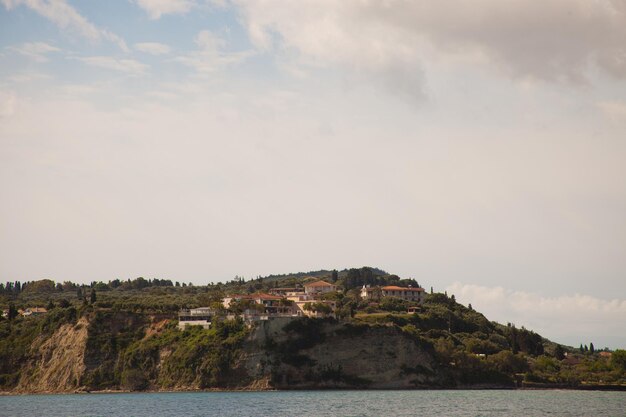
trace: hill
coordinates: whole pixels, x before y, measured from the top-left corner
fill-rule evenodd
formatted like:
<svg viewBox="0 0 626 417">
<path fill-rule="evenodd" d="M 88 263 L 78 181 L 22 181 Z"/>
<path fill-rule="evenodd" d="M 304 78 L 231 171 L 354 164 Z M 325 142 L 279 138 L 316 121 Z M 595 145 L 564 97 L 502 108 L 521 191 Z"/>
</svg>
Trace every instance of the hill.
<svg viewBox="0 0 626 417">
<path fill-rule="evenodd" d="M 362 267 L 357 269 L 327 270 L 262 277 L 247 281 L 237 278 L 229 282 L 197 286 L 164 280 L 117 280 L 85 286 L 48 280 L 0 285 L 1 307 L 12 310 L 11 319 L 0 319 L 0 389 L 13 392 L 72 392 L 78 390 L 298 389 L 311 388 L 361 388 L 598 387 L 617 389 L 626 385 L 626 351 L 601 352 L 558 345 L 530 330 L 493 322 L 470 307 L 457 303 L 453 295 L 432 292 L 414 313 L 406 313 L 412 303 L 391 298 L 375 303 L 359 298 L 359 288 L 363 285 L 419 285 L 415 280 L 404 279 L 375 268 Z M 324 295 L 336 303 L 336 319 L 276 318 L 250 325 L 241 320 L 215 320 L 210 330 L 195 326 L 182 330 L 177 328 L 178 309 L 205 306 L 221 307 L 221 300 L 227 294 L 266 291 L 279 287 L 296 287 L 319 278 L 335 283 L 339 291 Z M 14 314 L 30 307 L 47 307 L 46 314 L 26 316 Z"/>
</svg>

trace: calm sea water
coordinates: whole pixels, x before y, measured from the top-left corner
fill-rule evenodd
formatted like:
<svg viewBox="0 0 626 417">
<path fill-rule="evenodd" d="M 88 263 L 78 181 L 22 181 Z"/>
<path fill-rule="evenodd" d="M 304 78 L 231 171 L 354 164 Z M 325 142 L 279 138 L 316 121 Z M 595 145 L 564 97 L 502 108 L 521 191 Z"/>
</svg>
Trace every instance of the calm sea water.
<svg viewBox="0 0 626 417">
<path fill-rule="evenodd" d="M 74 417 L 97 416 L 150 417 L 251 416 L 476 416 L 605 416 L 615 417 L 626 416 L 626 392 L 562 391 L 301 391 L 297 392 L 236 392 L 180 393 L 100 394 L 0 396 L 0 417 Z"/>
</svg>

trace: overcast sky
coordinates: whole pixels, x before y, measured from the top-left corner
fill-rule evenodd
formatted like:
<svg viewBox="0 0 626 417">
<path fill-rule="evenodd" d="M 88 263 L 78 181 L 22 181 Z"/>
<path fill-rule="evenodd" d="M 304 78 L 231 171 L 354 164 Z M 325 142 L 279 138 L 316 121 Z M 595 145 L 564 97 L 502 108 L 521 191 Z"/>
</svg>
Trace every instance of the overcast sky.
<svg viewBox="0 0 626 417">
<path fill-rule="evenodd" d="M 48 279 L 84 282 L 146 276 L 204 284 L 233 278 L 320 269 L 375 266 L 450 293 L 494 319 L 524 325 L 562 343 L 626 348 L 626 0 L 496 0 L 406 1 L 138 0 L 128 1 L 0 0 L 0 281 Z"/>
</svg>

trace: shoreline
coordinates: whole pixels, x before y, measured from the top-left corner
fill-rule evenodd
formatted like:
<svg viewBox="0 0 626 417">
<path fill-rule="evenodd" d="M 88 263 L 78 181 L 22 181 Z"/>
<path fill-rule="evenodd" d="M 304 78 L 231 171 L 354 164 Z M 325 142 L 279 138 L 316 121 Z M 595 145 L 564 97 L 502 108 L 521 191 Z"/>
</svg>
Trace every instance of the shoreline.
<svg viewBox="0 0 626 417">
<path fill-rule="evenodd" d="M 519 387 L 502 386 L 496 387 L 457 387 L 435 388 L 419 388 L 413 389 L 391 388 L 388 389 L 378 388 L 359 389 L 355 388 L 308 388 L 286 389 L 258 389 L 234 388 L 230 389 L 220 388 L 198 389 L 188 389 L 174 390 L 170 389 L 162 390 L 144 390 L 140 391 L 120 390 L 109 389 L 105 390 L 89 391 L 84 390 L 66 391 L 17 392 L 9 391 L 0 391 L 0 396 L 56 395 L 72 395 L 95 394 L 101 395 L 112 394 L 148 394 L 171 393 L 214 393 L 271 392 L 325 391 L 495 391 L 499 390 L 506 391 L 594 391 L 617 392 L 626 392 L 626 385 L 583 385 L 575 387 L 555 384 L 557 385 L 539 386 L 538 385 Z"/>
</svg>

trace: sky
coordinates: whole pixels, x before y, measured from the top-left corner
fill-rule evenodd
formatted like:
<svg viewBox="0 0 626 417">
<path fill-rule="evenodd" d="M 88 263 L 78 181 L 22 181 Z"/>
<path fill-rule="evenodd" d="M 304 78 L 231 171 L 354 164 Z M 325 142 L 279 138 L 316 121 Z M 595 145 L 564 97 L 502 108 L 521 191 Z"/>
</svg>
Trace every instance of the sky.
<svg viewBox="0 0 626 417">
<path fill-rule="evenodd" d="M 449 293 L 495 320 L 528 327 L 555 341 L 572 345 L 593 342 L 596 347 L 626 348 L 626 31 L 626 0 L 453 0 L 449 1 L 285 0 L 0 0 L 0 281 L 49 279 L 82 282 L 140 277 L 163 278 L 200 284 L 275 273 L 374 266 Z"/>
</svg>

